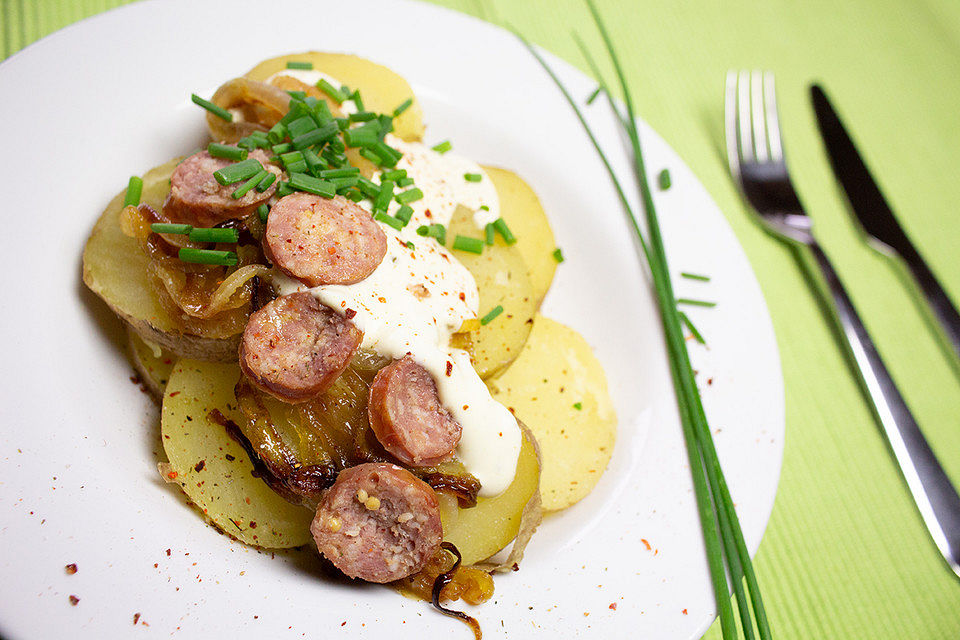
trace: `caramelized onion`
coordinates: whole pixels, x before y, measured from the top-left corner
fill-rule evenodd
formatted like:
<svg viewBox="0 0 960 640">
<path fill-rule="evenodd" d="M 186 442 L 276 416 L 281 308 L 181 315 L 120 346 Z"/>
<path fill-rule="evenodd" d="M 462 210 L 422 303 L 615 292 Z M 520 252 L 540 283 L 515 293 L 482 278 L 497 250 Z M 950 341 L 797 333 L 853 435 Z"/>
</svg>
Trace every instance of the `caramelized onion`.
<svg viewBox="0 0 960 640">
<path fill-rule="evenodd" d="M 256 131 L 266 131 L 276 124 L 288 110 L 290 95 L 283 90 L 272 85 L 243 78 L 235 78 L 221 85 L 212 97 L 213 103 L 230 111 L 233 115 L 233 120 L 229 122 L 211 113 L 207 113 L 207 121 L 211 136 L 215 140 L 225 142 L 234 142 Z"/>
</svg>

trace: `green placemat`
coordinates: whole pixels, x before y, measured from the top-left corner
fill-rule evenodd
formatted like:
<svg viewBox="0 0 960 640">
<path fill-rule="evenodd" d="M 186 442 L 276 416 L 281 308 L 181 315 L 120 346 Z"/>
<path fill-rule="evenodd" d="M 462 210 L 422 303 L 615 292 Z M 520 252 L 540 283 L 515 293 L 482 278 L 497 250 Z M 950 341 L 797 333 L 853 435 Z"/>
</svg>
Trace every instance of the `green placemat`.
<svg viewBox="0 0 960 640">
<path fill-rule="evenodd" d="M 851 129 L 901 222 L 955 301 L 960 299 L 960 258 L 954 248 L 960 235 L 960 181 L 954 177 L 960 162 L 960 4 L 953 0 L 810 0 L 803 2 L 600 0 L 599 4 L 623 53 L 640 114 L 680 153 L 713 195 L 740 239 L 760 280 L 777 332 L 786 383 L 787 441 L 779 495 L 756 565 L 776 638 L 960 638 L 960 581 L 950 573 L 930 541 L 839 346 L 791 252 L 763 233 L 743 206 L 726 172 L 722 147 L 722 77 L 728 68 L 766 68 L 776 72 L 786 150 L 794 181 L 816 224 L 817 231 L 910 405 L 954 481 L 960 484 L 960 369 L 929 330 L 929 316 L 921 310 L 901 271 L 868 249 L 858 235 L 823 154 L 806 91 L 810 80 L 821 80 Z M 437 3 L 501 24 L 514 24 L 538 44 L 587 70 L 569 34 L 575 26 L 596 53 L 601 45 L 580 0 L 525 2 L 478 0 L 445 0 Z M 126 3 L 122 0 L 2 0 L 2 50 L 7 56 L 52 31 L 87 16 Z M 706 637 L 720 637 L 716 625 Z"/>
</svg>

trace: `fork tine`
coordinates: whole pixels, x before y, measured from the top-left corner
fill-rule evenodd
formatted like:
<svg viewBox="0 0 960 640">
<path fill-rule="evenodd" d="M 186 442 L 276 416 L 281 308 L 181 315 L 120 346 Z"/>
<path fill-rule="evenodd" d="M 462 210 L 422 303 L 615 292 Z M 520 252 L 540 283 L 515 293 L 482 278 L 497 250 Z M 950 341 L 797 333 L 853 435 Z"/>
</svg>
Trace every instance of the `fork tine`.
<svg viewBox="0 0 960 640">
<path fill-rule="evenodd" d="M 753 146 L 752 140 L 749 86 L 749 72 L 745 70 L 739 71 L 738 82 L 738 125 L 740 141 L 740 163 L 749 163 L 754 161 Z"/>
<path fill-rule="evenodd" d="M 750 73 L 750 88 L 751 98 L 750 102 L 752 114 L 752 126 L 754 141 L 754 146 L 757 162 L 766 162 L 769 158 L 767 146 L 766 119 L 764 114 L 765 106 L 763 91 L 763 73 L 757 69 Z"/>
<path fill-rule="evenodd" d="M 783 162 L 783 153 L 776 98 L 774 76 L 772 72 L 768 71 L 764 73 L 764 97 L 765 109 L 767 116 L 767 125 L 769 133 L 769 142 L 771 159 L 776 162 Z"/>
<path fill-rule="evenodd" d="M 738 183 L 741 179 L 738 144 L 737 109 L 737 71 L 729 70 L 726 75 L 725 90 L 725 132 L 728 162 L 731 173 Z"/>
</svg>

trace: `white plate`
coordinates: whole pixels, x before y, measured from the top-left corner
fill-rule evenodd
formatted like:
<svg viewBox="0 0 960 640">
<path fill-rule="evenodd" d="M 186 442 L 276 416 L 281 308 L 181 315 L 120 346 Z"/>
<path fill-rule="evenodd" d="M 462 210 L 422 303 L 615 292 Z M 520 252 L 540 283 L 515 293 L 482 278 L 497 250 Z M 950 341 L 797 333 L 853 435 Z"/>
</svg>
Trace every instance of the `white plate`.
<svg viewBox="0 0 960 640">
<path fill-rule="evenodd" d="M 409 79 L 424 103 L 429 140 L 451 139 L 460 153 L 517 170 L 540 193 L 565 256 L 544 311 L 584 333 L 605 366 L 620 420 L 618 444 L 610 466 L 594 493 L 577 506 L 544 522 L 519 572 L 498 578 L 495 601 L 473 610 L 488 637 L 696 637 L 712 622 L 714 607 L 677 414 L 653 299 L 613 192 L 577 123 L 543 72 L 509 33 L 462 15 L 427 5 L 370 0 L 349 3 L 222 1 L 141 2 L 66 28 L 0 64 L 0 117 L 5 150 L 0 163 L 6 191 L 3 264 L 5 309 L 0 324 L 7 343 L 0 432 L 0 635 L 11 638 L 55 637 L 99 638 L 126 635 L 139 612 L 143 637 L 382 637 L 471 637 L 465 626 L 383 588 L 330 582 L 308 552 L 273 558 L 233 542 L 206 525 L 157 475 L 155 414 L 150 401 L 129 382 L 130 368 L 113 342 L 119 324 L 80 284 L 81 248 L 98 213 L 130 176 L 203 144 L 203 113 L 188 101 L 191 92 L 209 95 L 218 84 L 272 55 L 311 49 L 355 52 L 388 65 Z M 689 311 L 710 345 L 693 349 L 711 423 L 751 551 L 757 548 L 773 502 L 781 463 L 784 417 L 782 383 L 775 340 L 758 284 L 722 214 L 686 166 L 654 132 L 642 128 L 650 172 L 669 167 L 674 187 L 656 195 L 673 269 L 711 274 L 709 284 L 677 279 L 680 294 L 719 301 L 717 308 Z M 619 136 L 600 102 L 591 109 L 601 139 L 627 176 Z M 577 96 L 588 96 L 594 84 L 570 66 L 548 57 Z M 65 575 L 67 563 L 78 563 L 77 575 Z"/>
</svg>

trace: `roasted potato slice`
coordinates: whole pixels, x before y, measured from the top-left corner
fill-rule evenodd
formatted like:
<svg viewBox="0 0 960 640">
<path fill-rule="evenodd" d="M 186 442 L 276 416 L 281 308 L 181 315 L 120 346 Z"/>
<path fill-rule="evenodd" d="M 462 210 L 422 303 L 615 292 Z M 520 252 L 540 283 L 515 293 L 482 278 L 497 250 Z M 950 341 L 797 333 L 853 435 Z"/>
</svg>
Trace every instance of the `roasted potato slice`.
<svg viewBox="0 0 960 640">
<path fill-rule="evenodd" d="M 334 78 L 352 89 L 359 89 L 366 110 L 388 114 L 410 97 L 414 100 L 413 104 L 394 121 L 394 134 L 407 141 L 417 141 L 421 139 L 424 131 L 421 108 L 412 89 L 406 80 L 389 68 L 360 57 L 348 54 L 316 52 L 307 52 L 276 57 L 263 61 L 247 73 L 245 77 L 262 82 L 275 73 L 286 68 L 287 61 L 311 62 L 314 69 Z"/>
<path fill-rule="evenodd" d="M 160 466 L 165 479 L 178 483 L 194 505 L 219 529 L 244 543 L 266 548 L 287 548 L 303 545 L 311 541 L 309 527 L 313 514 L 311 510 L 287 502 L 260 479 L 251 474 L 253 467 L 246 452 L 210 414 L 216 409 L 227 419 L 236 423 L 241 420 L 234 395 L 234 386 L 241 375 L 237 364 L 220 364 L 183 359 L 175 364 L 167 384 L 163 402 L 161 427 L 163 446 L 170 463 Z"/>
<path fill-rule="evenodd" d="M 155 344 L 149 344 L 128 325 L 127 329 L 129 353 L 135 368 L 140 375 L 142 381 L 158 401 L 162 398 L 168 380 L 172 371 L 176 357 Z"/>
<path fill-rule="evenodd" d="M 545 212 L 535 192 L 525 181 L 512 171 L 496 167 L 484 166 L 483 168 L 495 185 L 500 200 L 500 214 L 517 239 L 516 245 L 527 267 L 535 299 L 540 303 L 549 289 L 558 264 L 553 255 L 557 245 Z"/>
<path fill-rule="evenodd" d="M 540 488 L 545 511 L 561 509 L 576 503 L 591 491 L 603 473 L 611 457 L 616 436 L 616 418 L 602 366 L 582 336 L 572 329 L 538 314 L 535 319 L 532 332 L 517 360 L 502 374 L 488 382 L 494 398 L 505 405 L 534 433 L 541 450 L 543 465 Z"/>
<path fill-rule="evenodd" d="M 109 204 L 97 222 L 86 244 L 83 256 L 83 282 L 147 341 L 170 351 L 178 356 L 211 361 L 235 361 L 240 335 L 222 335 L 215 332 L 205 336 L 182 333 L 174 321 L 160 303 L 147 273 L 148 258 L 135 239 L 124 234 L 119 223 L 125 193 L 121 192 Z M 169 191 L 169 179 L 180 158 L 176 158 L 147 172 L 143 177 L 144 182 L 141 201 L 159 211 Z"/>
</svg>

